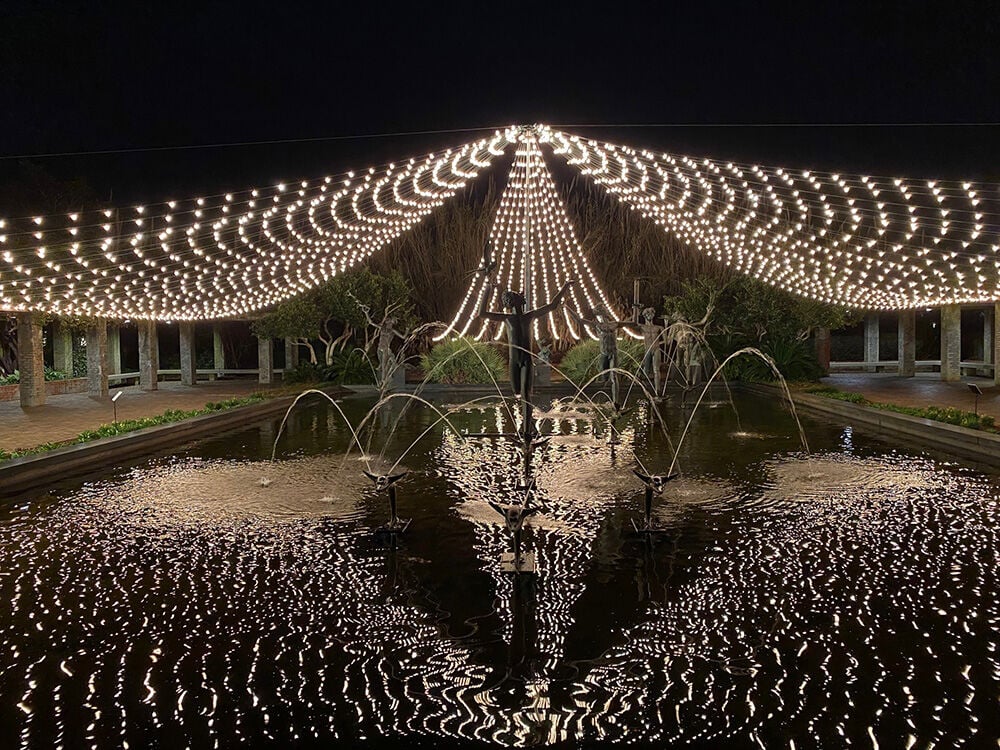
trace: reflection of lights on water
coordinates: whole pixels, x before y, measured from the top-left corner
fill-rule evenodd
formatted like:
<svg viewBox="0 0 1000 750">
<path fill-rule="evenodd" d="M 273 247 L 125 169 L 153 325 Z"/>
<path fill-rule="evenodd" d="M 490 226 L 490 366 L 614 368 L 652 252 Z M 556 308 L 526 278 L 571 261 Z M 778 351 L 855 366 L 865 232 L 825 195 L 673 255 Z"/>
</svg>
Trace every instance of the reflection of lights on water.
<svg viewBox="0 0 1000 750">
<path fill-rule="evenodd" d="M 850 426 L 845 426 L 842 432 L 841 441 L 841 445 L 844 450 L 848 452 L 853 451 L 853 428 Z"/>
<path fill-rule="evenodd" d="M 633 445 L 647 439 L 638 416 L 623 426 L 617 465 L 585 416 L 556 420 L 555 437 L 534 462 L 542 511 L 527 541 L 539 553 L 539 575 L 520 595 L 496 565 L 508 539 L 482 500 L 515 490 L 521 457 L 510 441 L 440 437 L 422 497 L 408 487 L 408 502 L 435 503 L 441 525 L 418 518 L 411 545 L 439 530 L 448 544 L 392 553 L 373 547 L 368 522 L 383 510 L 353 461 L 342 471 L 342 454 L 267 464 L 270 488 L 256 486 L 264 466 L 256 461 L 180 461 L 136 469 L 117 482 L 85 487 L 64 500 L 4 509 L 0 515 L 0 597 L 10 608 L 0 627 L 0 746 L 70 746 L 76 736 L 95 746 L 149 746 L 152 731 L 168 733 L 184 745 L 248 744 L 267 736 L 274 742 L 411 736 L 452 737 L 500 745 L 635 741 L 671 746 L 699 742 L 807 746 L 893 744 L 910 735 L 917 745 L 956 746 L 996 734 L 1000 616 L 994 589 L 1000 522 L 995 489 L 984 477 L 896 454 L 867 458 L 833 452 L 758 461 L 748 479 L 683 474 L 657 512 L 664 533 L 647 546 L 621 532 L 639 494 L 630 473 Z M 476 549 L 454 580 L 480 575 L 486 589 L 468 594 L 481 607 L 453 623 L 435 566 L 452 566 L 459 538 Z M 490 407 L 463 416 L 467 431 L 511 429 L 507 414 Z"/>
</svg>

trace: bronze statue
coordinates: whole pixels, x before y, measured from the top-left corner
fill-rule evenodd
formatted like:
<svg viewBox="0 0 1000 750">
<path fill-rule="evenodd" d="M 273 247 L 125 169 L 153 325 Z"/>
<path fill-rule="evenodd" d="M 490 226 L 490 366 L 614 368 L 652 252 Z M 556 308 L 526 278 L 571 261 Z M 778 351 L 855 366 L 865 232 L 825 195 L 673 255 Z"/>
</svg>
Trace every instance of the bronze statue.
<svg viewBox="0 0 1000 750">
<path fill-rule="evenodd" d="M 653 307 L 646 307 L 642 312 L 643 323 L 638 325 L 643 337 L 645 351 L 642 363 L 642 369 L 647 379 L 654 386 L 654 394 L 658 396 L 660 392 L 660 370 L 662 335 L 665 327 L 654 323 L 655 311 Z"/>
<path fill-rule="evenodd" d="M 600 382 L 610 382 L 612 390 L 612 401 L 616 408 L 619 406 L 618 397 L 617 377 L 613 371 L 617 366 L 618 351 L 617 346 L 617 335 L 619 329 L 631 324 L 631 321 L 617 321 L 605 306 L 601 305 L 592 311 L 593 319 L 585 319 L 570 308 L 569 313 L 578 324 L 588 326 L 596 330 L 598 334 L 601 348 L 600 361 Z"/>
<path fill-rule="evenodd" d="M 509 313 L 488 311 L 489 294 L 484 294 L 478 317 L 492 321 L 505 323 L 507 333 L 511 387 L 514 395 L 528 401 L 532 392 L 533 376 L 531 330 L 531 322 L 552 312 L 559 306 L 574 281 L 566 282 L 551 302 L 538 308 L 525 311 L 526 302 L 521 294 L 508 290 L 502 294 L 502 305 Z M 487 291 L 495 287 L 494 282 L 487 282 Z"/>
</svg>

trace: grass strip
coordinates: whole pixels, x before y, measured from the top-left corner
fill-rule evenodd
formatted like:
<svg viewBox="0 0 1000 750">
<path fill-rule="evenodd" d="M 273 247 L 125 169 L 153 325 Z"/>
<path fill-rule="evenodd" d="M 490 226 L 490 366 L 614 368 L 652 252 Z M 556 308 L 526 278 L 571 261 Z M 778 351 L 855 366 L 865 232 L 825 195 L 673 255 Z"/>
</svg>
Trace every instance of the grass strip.
<svg viewBox="0 0 1000 750">
<path fill-rule="evenodd" d="M 824 385 L 812 385 L 801 388 L 802 392 L 873 408 L 984 431 L 996 433 L 994 417 L 961 410 L 953 407 L 908 407 L 895 404 L 871 401 L 862 394 L 842 391 L 832 386 Z"/>
</svg>

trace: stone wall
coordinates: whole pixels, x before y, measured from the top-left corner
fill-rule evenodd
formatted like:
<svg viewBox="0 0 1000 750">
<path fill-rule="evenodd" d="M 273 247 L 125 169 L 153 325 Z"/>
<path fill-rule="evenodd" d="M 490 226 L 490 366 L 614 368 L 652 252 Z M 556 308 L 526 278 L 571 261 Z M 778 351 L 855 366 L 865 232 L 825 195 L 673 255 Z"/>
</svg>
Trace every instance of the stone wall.
<svg viewBox="0 0 1000 750">
<path fill-rule="evenodd" d="M 84 393 L 88 391 L 88 382 L 87 378 L 75 378 L 45 382 L 46 395 L 57 395 L 77 393 Z M 0 402 L 19 400 L 20 388 L 19 384 L 8 385 L 0 386 Z"/>
</svg>

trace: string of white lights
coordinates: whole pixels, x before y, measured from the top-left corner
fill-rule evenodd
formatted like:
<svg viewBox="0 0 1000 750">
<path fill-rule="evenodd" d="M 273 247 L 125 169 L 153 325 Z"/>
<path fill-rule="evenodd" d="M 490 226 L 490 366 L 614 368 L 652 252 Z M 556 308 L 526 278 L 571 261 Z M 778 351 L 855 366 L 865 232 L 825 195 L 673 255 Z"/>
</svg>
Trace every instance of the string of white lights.
<svg viewBox="0 0 1000 750">
<path fill-rule="evenodd" d="M 876 177 L 742 164 L 653 152 L 583 138 L 540 126 L 507 129 L 454 149 L 341 176 L 146 206 L 0 221 L 0 309 L 113 318 L 188 320 L 248 315 L 312 288 L 362 261 L 408 230 L 486 169 L 514 142 L 519 149 L 490 235 L 499 284 L 527 293 L 530 307 L 546 303 L 568 278 L 578 281 L 567 302 L 582 314 L 609 302 L 585 259 L 539 148 L 546 143 L 569 164 L 681 240 L 730 267 L 800 295 L 859 308 L 902 308 L 1000 299 L 1000 184 Z M 499 307 L 500 288 L 487 289 L 485 274 L 476 275 L 445 335 L 500 336 L 500 331 L 475 321 L 485 294 L 492 309 Z M 585 336 L 563 309 L 548 316 L 543 324 L 553 338 Z"/>
<path fill-rule="evenodd" d="M 0 309 L 113 318 L 177 320 L 207 319 L 246 315 L 307 291 L 360 262 L 414 226 L 493 163 L 516 138 L 516 131 L 509 129 L 454 149 L 347 175 L 227 194 L 215 199 L 198 198 L 155 205 L 0 222 Z"/>
<path fill-rule="evenodd" d="M 502 335 L 502 325 L 488 322 L 476 322 L 483 298 L 488 296 L 488 307 L 494 310 L 501 309 L 501 295 L 505 288 L 525 293 L 528 308 L 540 307 L 552 299 L 564 283 L 571 279 L 577 280 L 568 295 L 567 303 L 584 317 L 590 317 L 593 309 L 599 306 L 613 308 L 587 262 L 539 147 L 536 128 L 523 128 L 519 131 L 517 152 L 490 233 L 490 245 L 497 268 L 496 279 L 499 286 L 488 287 L 491 276 L 481 270 L 473 279 L 452 321 L 437 339 L 453 335 L 468 335 L 472 330 L 476 339 L 490 338 L 497 339 Z M 577 340 L 583 335 L 595 336 L 590 330 L 581 331 L 564 308 L 532 323 L 536 339 L 540 336 L 542 324 L 553 341 L 566 336 Z"/>
<path fill-rule="evenodd" d="M 991 302 L 1000 297 L 1000 240 L 996 218 L 1000 213 L 1000 189 L 997 185 L 929 180 L 920 183 L 902 178 L 886 179 L 734 164 L 647 151 L 588 139 L 540 127 L 540 141 L 550 143 L 558 155 L 621 200 L 685 242 L 733 268 L 800 295 L 859 308 L 905 308 L 967 302 Z"/>
</svg>

